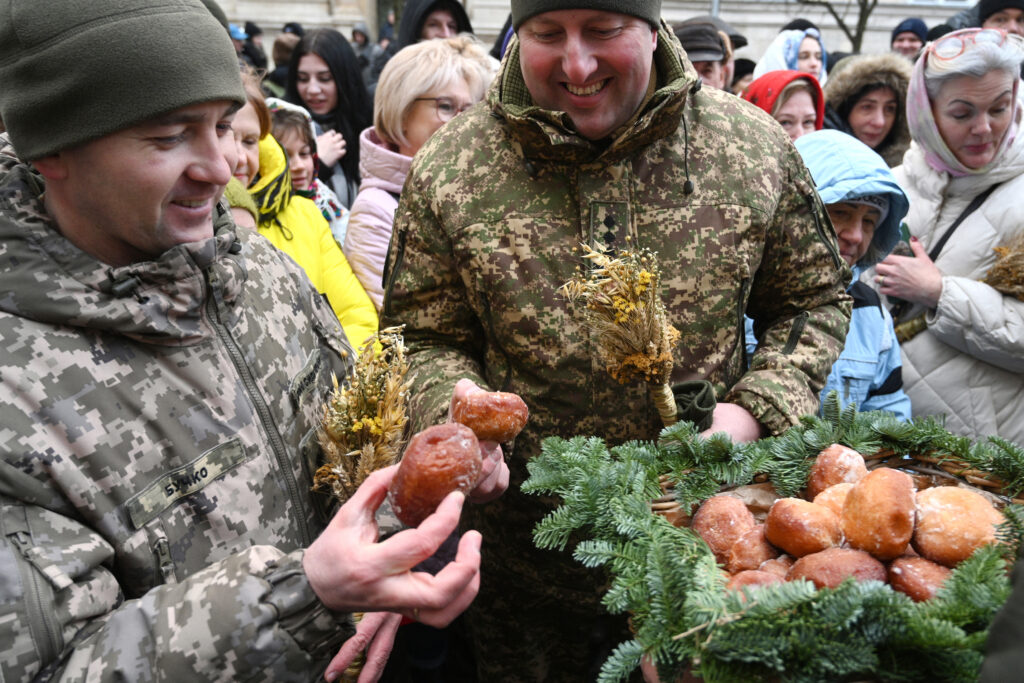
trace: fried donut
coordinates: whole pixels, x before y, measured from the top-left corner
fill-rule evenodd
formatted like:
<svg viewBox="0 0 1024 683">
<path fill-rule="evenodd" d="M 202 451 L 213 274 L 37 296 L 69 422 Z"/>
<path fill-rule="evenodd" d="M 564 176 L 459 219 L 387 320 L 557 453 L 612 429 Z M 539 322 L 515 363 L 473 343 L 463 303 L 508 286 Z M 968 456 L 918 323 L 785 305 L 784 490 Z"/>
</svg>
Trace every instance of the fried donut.
<svg viewBox="0 0 1024 683">
<path fill-rule="evenodd" d="M 449 493 L 458 490 L 466 494 L 475 486 L 482 470 L 482 456 L 478 439 L 471 429 L 457 422 L 430 426 L 413 436 L 404 452 L 402 460 L 389 488 L 388 496 L 397 518 L 407 526 L 415 527 L 431 514 Z"/>
<path fill-rule="evenodd" d="M 727 495 L 717 495 L 706 500 L 694 514 L 691 527 L 709 546 L 714 554 L 718 563 L 724 565 L 728 562 L 730 549 L 741 536 L 755 527 L 754 517 L 740 499 Z"/>
<path fill-rule="evenodd" d="M 783 554 L 776 558 L 763 562 L 758 569 L 765 572 L 775 573 L 784 579 L 794 563 L 793 559 L 787 555 Z"/>
<path fill-rule="evenodd" d="M 952 573 L 950 569 L 922 557 L 901 557 L 894 560 L 890 565 L 888 571 L 888 580 L 893 589 L 904 593 L 910 597 L 917 603 L 931 599 L 942 586 Z"/>
<path fill-rule="evenodd" d="M 524 427 L 528 419 L 529 409 L 521 397 L 514 393 L 503 392 L 475 391 L 459 397 L 454 400 L 452 408 L 452 419 L 456 422 L 467 426 L 473 431 L 479 440 L 505 443 L 515 438 Z"/>
<path fill-rule="evenodd" d="M 829 487 L 818 494 L 812 499 L 815 504 L 823 505 L 833 511 L 836 515 L 841 517 L 843 505 L 850 490 L 855 484 L 848 482 L 843 482 Z"/>
<path fill-rule="evenodd" d="M 783 577 L 775 573 L 757 570 L 743 570 L 733 575 L 729 580 L 726 586 L 727 590 L 738 590 L 744 586 L 750 586 L 767 585 L 777 583 L 781 583 L 785 581 Z"/>
<path fill-rule="evenodd" d="M 915 493 L 913 481 L 908 474 L 891 468 L 878 468 L 871 472 L 853 486 L 846 497 L 842 514 L 842 530 L 850 547 L 868 552 L 878 559 L 887 560 L 902 556 L 914 533 L 915 517 Z"/>
<path fill-rule="evenodd" d="M 765 537 L 768 542 L 795 557 L 800 557 L 839 545 L 841 538 L 840 519 L 827 507 L 797 498 L 782 498 L 774 503 L 765 521 Z"/>
<path fill-rule="evenodd" d="M 855 483 L 867 475 L 867 469 L 864 458 L 858 451 L 840 444 L 833 444 L 820 452 L 811 468 L 807 486 L 807 499 L 812 499 L 829 487 L 843 482 Z"/>
<path fill-rule="evenodd" d="M 913 545 L 921 556 L 948 567 L 954 567 L 980 547 L 995 541 L 995 527 L 1003 521 L 1003 515 L 991 503 L 978 493 L 968 489 L 949 486 L 939 486 L 919 492 L 916 498 L 918 521 L 913 537 Z"/>
<path fill-rule="evenodd" d="M 779 551 L 765 540 L 763 523 L 741 535 L 732 546 L 729 551 L 727 569 L 734 574 L 746 570 L 757 570 L 765 561 L 778 557 Z"/>
<path fill-rule="evenodd" d="M 804 556 L 796 561 L 787 576 L 787 580 L 807 579 L 813 582 L 817 588 L 835 588 L 846 579 L 851 577 L 860 582 L 871 580 L 886 582 L 886 568 L 882 563 L 864 551 L 841 548 L 829 548 L 823 551 Z"/>
</svg>

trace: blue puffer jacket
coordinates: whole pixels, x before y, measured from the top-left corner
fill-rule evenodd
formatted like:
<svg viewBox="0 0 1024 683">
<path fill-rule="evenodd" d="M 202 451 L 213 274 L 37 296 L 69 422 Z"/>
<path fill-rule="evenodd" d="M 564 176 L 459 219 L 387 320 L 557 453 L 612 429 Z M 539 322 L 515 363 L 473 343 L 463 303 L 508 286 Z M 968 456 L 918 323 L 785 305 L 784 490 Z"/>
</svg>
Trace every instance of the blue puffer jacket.
<svg viewBox="0 0 1024 683">
<path fill-rule="evenodd" d="M 852 401 L 862 410 L 888 410 L 905 420 L 911 417 L 911 402 L 902 389 L 901 355 L 891 316 L 883 306 L 876 292 L 858 280 L 861 272 L 884 258 L 899 241 L 899 225 L 909 208 L 909 201 L 881 157 L 854 137 L 836 130 L 821 130 L 798 138 L 795 145 L 811 173 L 824 205 L 833 204 L 868 195 L 886 195 L 889 200 L 889 210 L 884 220 L 877 226 L 872 242 L 864 256 L 853 266 L 854 277 L 847 291 L 855 301 L 844 349 L 832 369 L 821 394 L 822 400 L 830 391 L 837 391 L 843 407 Z M 747 352 L 752 355 L 758 346 L 752 324 L 747 320 Z"/>
</svg>

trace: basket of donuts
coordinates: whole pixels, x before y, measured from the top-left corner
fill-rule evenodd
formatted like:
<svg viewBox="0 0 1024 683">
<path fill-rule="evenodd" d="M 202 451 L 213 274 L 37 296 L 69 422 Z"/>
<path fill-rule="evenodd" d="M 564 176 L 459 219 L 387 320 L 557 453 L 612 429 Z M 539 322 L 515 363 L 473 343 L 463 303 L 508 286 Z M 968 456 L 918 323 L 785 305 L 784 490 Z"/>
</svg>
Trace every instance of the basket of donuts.
<svg viewBox="0 0 1024 683">
<path fill-rule="evenodd" d="M 656 442 L 634 442 L 610 447 L 599 438 L 546 439 L 540 456 L 531 462 L 523 491 L 559 495 L 563 503 L 536 526 L 534 536 L 537 547 L 572 551 L 576 560 L 608 575 L 605 608 L 628 616 L 634 639 L 620 644 L 602 667 L 600 682 L 627 680 L 646 656 L 656 665 L 661 682 L 697 677 L 710 681 L 975 681 L 980 669 L 988 627 L 1010 593 L 1009 571 L 1024 537 L 1024 509 L 1018 496 L 1024 488 L 1024 448 L 996 437 L 975 442 L 950 434 L 936 417 L 900 422 L 890 414 L 841 409 L 834 395 L 826 400 L 823 417 L 810 416 L 781 436 L 735 445 L 724 434 L 702 437 L 690 422 L 664 428 Z"/>
</svg>

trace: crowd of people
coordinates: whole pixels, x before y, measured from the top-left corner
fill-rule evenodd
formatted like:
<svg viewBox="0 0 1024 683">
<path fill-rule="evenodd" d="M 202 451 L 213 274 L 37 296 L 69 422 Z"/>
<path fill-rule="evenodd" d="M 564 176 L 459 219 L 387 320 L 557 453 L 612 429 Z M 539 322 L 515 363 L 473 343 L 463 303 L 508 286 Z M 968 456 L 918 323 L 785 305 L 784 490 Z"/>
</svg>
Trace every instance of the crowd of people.
<svg viewBox="0 0 1024 683">
<path fill-rule="evenodd" d="M 580 243 L 605 252 L 642 247 L 662 264 L 660 294 L 679 339 L 670 380 L 680 410 L 707 435 L 723 432 L 737 443 L 783 433 L 830 397 L 904 419 L 940 415 L 949 431 L 978 441 L 994 435 L 1024 445 L 1024 272 L 995 266 L 1024 260 L 1024 227 L 1013 199 L 1024 186 L 1021 68 L 1024 58 L 1024 0 L 985 0 L 937 27 L 911 17 L 895 26 L 885 54 L 844 54 L 805 18 L 788 21 L 758 60 L 736 57 L 748 39 L 716 15 L 665 23 L 660 0 L 512 0 L 508 20 L 491 48 L 475 37 L 467 10 L 456 0 L 410 0 L 373 35 L 364 21 L 344 33 L 288 22 L 266 47 L 257 23 L 230 20 L 215 0 L 91 0 L 57 13 L 32 0 L 0 0 L 0 161 L 0 386 L 0 508 L 0 640 L 8 645 L 1 680 L 336 680 L 360 656 L 362 681 L 590 681 L 630 630 L 602 607 L 602 577 L 563 554 L 535 548 L 532 529 L 558 502 L 522 493 L 528 465 L 547 436 L 597 435 L 613 443 L 654 439 L 664 423 L 645 386 L 614 381 L 582 312 L 558 291 L 584 265 Z M 384 497 L 396 467 L 376 471 L 343 505 L 313 491 L 322 404 L 378 329 L 402 328 L 409 366 L 409 433 L 448 420 L 452 401 L 479 389 L 515 392 L 529 405 L 530 421 L 513 443 L 480 442 L 483 471 L 468 496 L 451 495 L 417 529 L 393 526 Z M 982 680 L 1005 681 L 1024 663 L 1024 586 L 1018 586 L 994 628 Z"/>
</svg>

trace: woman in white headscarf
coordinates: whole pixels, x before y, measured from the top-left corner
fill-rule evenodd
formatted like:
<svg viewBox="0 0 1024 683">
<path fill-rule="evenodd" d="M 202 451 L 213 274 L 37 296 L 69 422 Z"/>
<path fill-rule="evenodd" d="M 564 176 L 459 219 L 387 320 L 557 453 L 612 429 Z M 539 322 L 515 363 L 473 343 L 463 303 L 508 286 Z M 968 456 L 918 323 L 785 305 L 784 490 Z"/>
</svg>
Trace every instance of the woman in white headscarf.
<svg viewBox="0 0 1024 683">
<path fill-rule="evenodd" d="M 809 74 L 815 77 L 823 87 L 827 79 L 827 54 L 820 32 L 814 27 L 804 29 L 789 29 L 781 31 L 772 42 L 756 65 L 753 74 L 755 79 L 769 72 L 779 70 L 794 70 Z"/>
</svg>

